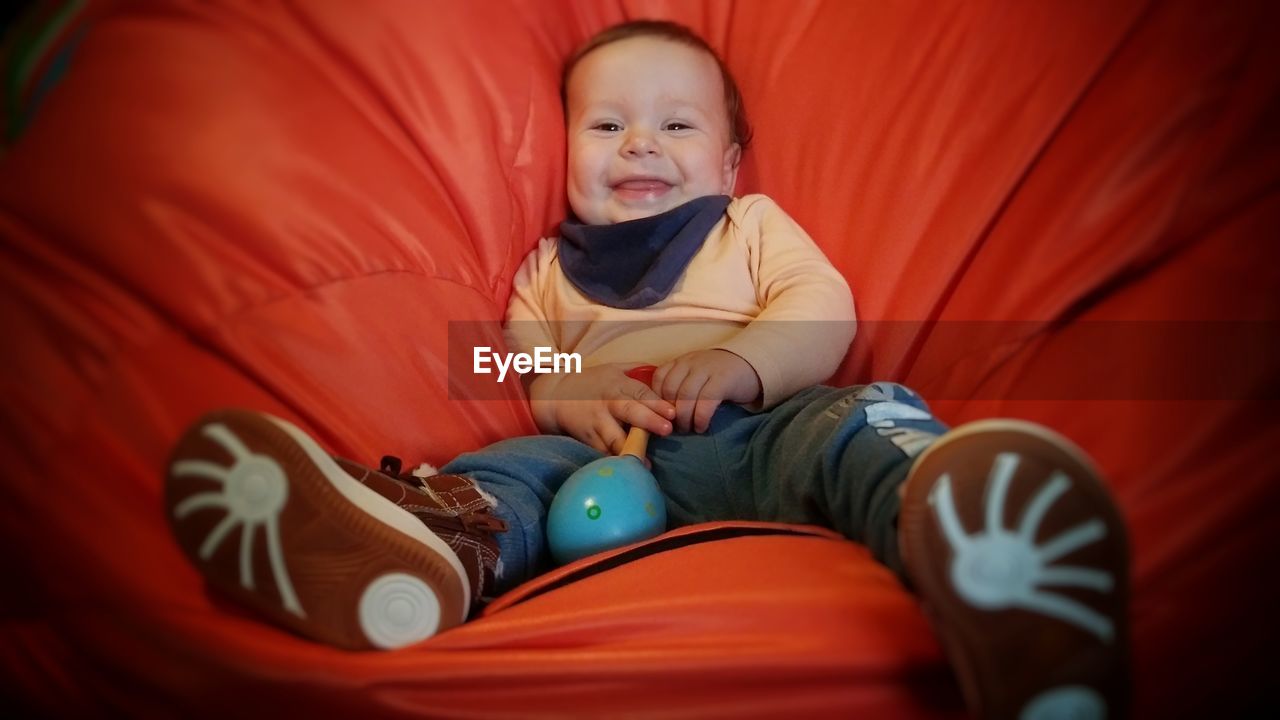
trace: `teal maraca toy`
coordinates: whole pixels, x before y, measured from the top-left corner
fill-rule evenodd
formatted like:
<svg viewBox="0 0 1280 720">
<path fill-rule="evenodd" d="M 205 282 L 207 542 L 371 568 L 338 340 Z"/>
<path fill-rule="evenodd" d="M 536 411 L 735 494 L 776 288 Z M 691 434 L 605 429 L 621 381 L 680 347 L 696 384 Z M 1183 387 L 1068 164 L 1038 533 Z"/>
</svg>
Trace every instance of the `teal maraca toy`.
<svg viewBox="0 0 1280 720">
<path fill-rule="evenodd" d="M 665 503 L 656 481 L 642 461 L 647 448 L 648 431 L 632 427 L 620 455 L 602 458 L 585 465 L 567 479 L 553 499 L 547 518 L 547 535 L 551 553 L 557 564 L 565 564 L 589 555 L 655 537 L 666 529 Z M 633 378 L 651 382 L 653 366 L 645 366 L 628 372 Z"/>
</svg>

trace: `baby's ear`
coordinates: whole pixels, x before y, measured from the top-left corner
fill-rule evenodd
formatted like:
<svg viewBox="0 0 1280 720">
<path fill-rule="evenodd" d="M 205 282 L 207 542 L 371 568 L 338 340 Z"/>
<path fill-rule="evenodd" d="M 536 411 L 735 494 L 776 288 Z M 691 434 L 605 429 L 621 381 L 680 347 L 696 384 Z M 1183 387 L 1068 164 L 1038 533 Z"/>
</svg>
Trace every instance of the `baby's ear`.
<svg viewBox="0 0 1280 720">
<path fill-rule="evenodd" d="M 737 143 L 732 143 L 725 151 L 722 170 L 723 176 L 723 193 L 732 196 L 736 182 L 737 173 L 741 160 L 742 153 L 741 146 Z"/>
</svg>

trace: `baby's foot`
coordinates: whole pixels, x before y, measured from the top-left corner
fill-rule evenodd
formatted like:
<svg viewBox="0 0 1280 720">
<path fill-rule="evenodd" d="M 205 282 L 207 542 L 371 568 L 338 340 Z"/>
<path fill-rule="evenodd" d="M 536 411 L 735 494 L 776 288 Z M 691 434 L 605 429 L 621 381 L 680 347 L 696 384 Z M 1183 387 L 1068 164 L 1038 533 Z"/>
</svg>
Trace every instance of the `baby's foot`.
<svg viewBox="0 0 1280 720">
<path fill-rule="evenodd" d="M 1126 533 L 1120 514 L 1083 453 L 1064 438 L 1040 426 L 1015 420 L 987 420 L 963 426 L 944 435 L 917 460 L 908 478 L 899 520 L 901 549 L 908 572 L 959 679 L 970 708 L 982 718 L 1115 718 L 1126 714 L 1128 698 L 1128 563 Z"/>
<path fill-rule="evenodd" d="M 343 648 L 395 648 L 415 643 L 464 620 L 470 608 L 470 584 L 456 554 L 417 518 L 356 480 L 298 428 L 278 418 L 242 410 L 223 410 L 204 416 L 185 433 L 174 448 L 166 480 L 166 512 L 179 545 L 210 583 L 282 625 L 310 638 Z"/>
</svg>

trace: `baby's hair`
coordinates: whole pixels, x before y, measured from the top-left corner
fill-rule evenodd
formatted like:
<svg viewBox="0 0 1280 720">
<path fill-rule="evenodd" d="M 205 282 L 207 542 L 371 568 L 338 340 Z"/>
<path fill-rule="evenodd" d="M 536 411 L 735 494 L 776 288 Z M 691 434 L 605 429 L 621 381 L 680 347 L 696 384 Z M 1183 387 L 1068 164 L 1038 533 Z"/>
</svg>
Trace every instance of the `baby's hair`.
<svg viewBox="0 0 1280 720">
<path fill-rule="evenodd" d="M 564 66 L 561 79 L 561 91 L 562 103 L 567 111 L 567 83 L 574 68 L 589 53 L 608 44 L 635 37 L 654 37 L 684 44 L 704 51 L 714 59 L 721 73 L 725 94 L 725 103 L 730 125 L 730 140 L 745 151 L 751 140 L 753 134 L 738 85 L 722 59 L 706 41 L 686 26 L 671 21 L 649 20 L 634 20 L 611 26 L 591 37 L 570 56 Z"/>
</svg>

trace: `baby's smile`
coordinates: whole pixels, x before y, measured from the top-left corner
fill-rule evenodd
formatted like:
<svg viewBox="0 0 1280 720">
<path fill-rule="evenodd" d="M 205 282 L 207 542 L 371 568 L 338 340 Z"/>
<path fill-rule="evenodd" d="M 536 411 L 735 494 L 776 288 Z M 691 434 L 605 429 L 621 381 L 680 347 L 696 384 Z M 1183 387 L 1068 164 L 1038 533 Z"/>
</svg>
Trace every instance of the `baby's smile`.
<svg viewBox="0 0 1280 720">
<path fill-rule="evenodd" d="M 611 185 L 612 190 L 619 202 L 628 205 L 643 205 L 661 200 L 672 190 L 673 184 L 659 178 L 643 176 L 626 178 Z"/>
</svg>

